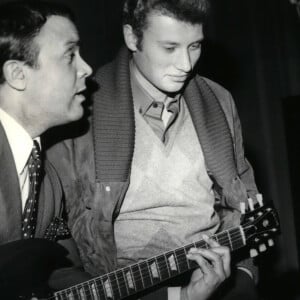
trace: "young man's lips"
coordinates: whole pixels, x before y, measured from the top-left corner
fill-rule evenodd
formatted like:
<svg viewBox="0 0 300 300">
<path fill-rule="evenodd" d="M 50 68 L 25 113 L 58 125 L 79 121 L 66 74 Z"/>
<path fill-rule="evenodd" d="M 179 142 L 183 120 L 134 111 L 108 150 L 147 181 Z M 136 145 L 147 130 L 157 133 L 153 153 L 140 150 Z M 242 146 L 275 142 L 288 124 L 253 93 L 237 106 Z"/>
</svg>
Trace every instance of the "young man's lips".
<svg viewBox="0 0 300 300">
<path fill-rule="evenodd" d="M 174 79 L 179 81 L 183 81 L 186 80 L 187 76 L 188 75 L 169 75 L 170 77 Z"/>
<path fill-rule="evenodd" d="M 172 80 L 178 82 L 185 82 L 187 78 L 186 76 L 182 77 L 176 76 L 172 76 Z"/>
</svg>

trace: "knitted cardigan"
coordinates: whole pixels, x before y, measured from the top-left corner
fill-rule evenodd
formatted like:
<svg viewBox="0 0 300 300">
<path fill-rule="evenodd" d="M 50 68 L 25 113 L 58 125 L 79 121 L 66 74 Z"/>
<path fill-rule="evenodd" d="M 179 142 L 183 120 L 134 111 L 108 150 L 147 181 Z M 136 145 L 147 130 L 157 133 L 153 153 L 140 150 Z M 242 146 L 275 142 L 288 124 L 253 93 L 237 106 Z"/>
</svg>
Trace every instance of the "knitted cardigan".
<svg viewBox="0 0 300 300">
<path fill-rule="evenodd" d="M 96 75 L 96 80 L 100 84 L 100 88 L 95 97 L 93 120 L 96 172 L 96 180 L 101 182 L 118 181 L 128 181 L 134 145 L 134 127 L 133 99 L 130 82 L 129 65 L 129 54 L 124 48 L 115 62 L 111 63 L 100 69 Z M 242 182 L 239 176 L 244 166 L 244 155 L 235 155 L 232 135 L 224 112 L 218 99 L 210 86 L 205 79 L 199 76 L 195 76 L 187 84 L 184 90 L 184 97 L 191 115 L 201 145 L 203 150 L 207 168 L 221 191 L 222 204 L 238 210 L 241 202 L 245 202 L 248 197 L 247 188 L 251 191 L 256 189 L 252 182 L 249 187 L 247 182 Z"/>
<path fill-rule="evenodd" d="M 66 203 L 70 226 L 73 236 L 76 241 L 86 270 L 92 274 L 106 273 L 116 268 L 116 249 L 113 224 L 118 213 L 130 182 L 130 171 L 135 139 L 135 131 L 133 102 L 130 82 L 129 65 L 130 54 L 123 48 L 115 60 L 99 69 L 95 77 L 99 87 L 93 98 L 93 106 L 92 125 L 87 133 L 75 139 L 66 141 L 55 146 L 49 154 L 52 162 L 60 174 L 66 195 Z M 214 190 L 220 201 L 220 207 L 224 208 L 219 211 L 224 227 L 233 226 L 239 224 L 239 202 L 247 200 L 247 194 L 256 194 L 256 188 L 251 167 L 245 159 L 240 124 L 233 101 L 229 93 L 214 82 L 196 75 L 185 87 L 184 96 L 203 151 L 208 173 L 214 181 Z"/>
</svg>

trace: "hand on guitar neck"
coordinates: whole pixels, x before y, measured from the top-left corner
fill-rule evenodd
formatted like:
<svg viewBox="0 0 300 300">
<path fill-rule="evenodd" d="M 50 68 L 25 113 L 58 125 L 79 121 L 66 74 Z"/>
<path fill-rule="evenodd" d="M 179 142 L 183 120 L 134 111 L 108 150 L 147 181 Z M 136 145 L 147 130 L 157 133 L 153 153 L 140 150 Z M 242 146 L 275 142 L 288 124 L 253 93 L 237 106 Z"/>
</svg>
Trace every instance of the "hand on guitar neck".
<svg viewBox="0 0 300 300">
<path fill-rule="evenodd" d="M 210 247 L 210 249 L 191 248 L 187 256 L 187 258 L 196 262 L 199 266 L 193 273 L 190 280 L 189 284 L 181 289 L 181 300 L 204 300 L 209 298 L 209 297 L 225 279 L 229 277 L 231 272 L 230 267 L 230 252 L 229 248 L 221 246 L 213 240 L 208 238 L 207 236 L 203 236 L 204 239 Z"/>
</svg>

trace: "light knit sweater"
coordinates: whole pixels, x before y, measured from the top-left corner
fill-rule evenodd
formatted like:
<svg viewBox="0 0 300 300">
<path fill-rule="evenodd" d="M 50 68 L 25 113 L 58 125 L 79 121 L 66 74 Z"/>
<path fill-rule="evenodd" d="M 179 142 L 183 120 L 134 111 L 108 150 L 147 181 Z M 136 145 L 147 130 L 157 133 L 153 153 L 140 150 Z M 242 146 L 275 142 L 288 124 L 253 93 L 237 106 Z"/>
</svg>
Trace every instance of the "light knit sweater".
<svg viewBox="0 0 300 300">
<path fill-rule="evenodd" d="M 202 151 L 190 116 L 186 107 L 182 107 L 184 119 L 175 121 L 181 123 L 165 146 L 137 110 L 135 110 L 136 134 L 136 141 L 132 164 L 130 185 L 121 208 L 120 213 L 115 223 L 115 236 L 117 245 L 118 261 L 119 265 L 127 265 L 132 262 L 147 258 L 194 241 L 200 240 L 203 233 L 214 233 L 219 225 L 219 219 L 214 210 L 214 196 L 212 190 L 212 183 L 207 174 Z"/>
</svg>

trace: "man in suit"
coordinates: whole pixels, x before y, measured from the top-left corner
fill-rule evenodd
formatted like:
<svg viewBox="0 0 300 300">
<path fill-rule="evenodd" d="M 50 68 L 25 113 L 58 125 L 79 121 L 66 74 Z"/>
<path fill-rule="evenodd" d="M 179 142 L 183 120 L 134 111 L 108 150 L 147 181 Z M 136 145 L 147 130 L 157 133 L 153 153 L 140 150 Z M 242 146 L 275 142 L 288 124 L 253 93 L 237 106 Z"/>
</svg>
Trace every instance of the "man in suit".
<svg viewBox="0 0 300 300">
<path fill-rule="evenodd" d="M 36 152 L 41 146 L 42 134 L 51 127 L 77 120 L 82 117 L 83 113 L 82 103 L 85 99 L 82 93 L 86 89 L 85 81 L 92 71 L 90 67 L 81 57 L 79 53 L 79 36 L 69 11 L 65 8 L 50 3 L 25 2 L 12 2 L 1 5 L 0 10 L 0 160 L 1 164 L 0 173 L 0 245 L 17 240 L 35 238 L 43 238 L 48 227 L 56 216 L 60 223 L 63 211 L 62 200 L 62 190 L 55 170 L 45 157 Z M 65 281 L 55 280 L 55 275 L 52 282 L 55 288 L 61 288 L 85 279 L 87 274 L 75 271 L 71 274 L 65 270 L 61 270 L 60 274 L 64 273 Z M 76 249 L 65 231 L 55 233 L 69 252 L 70 258 L 76 260 Z M 37 170 L 31 174 L 31 169 L 34 163 L 30 155 L 39 154 Z"/>
</svg>

